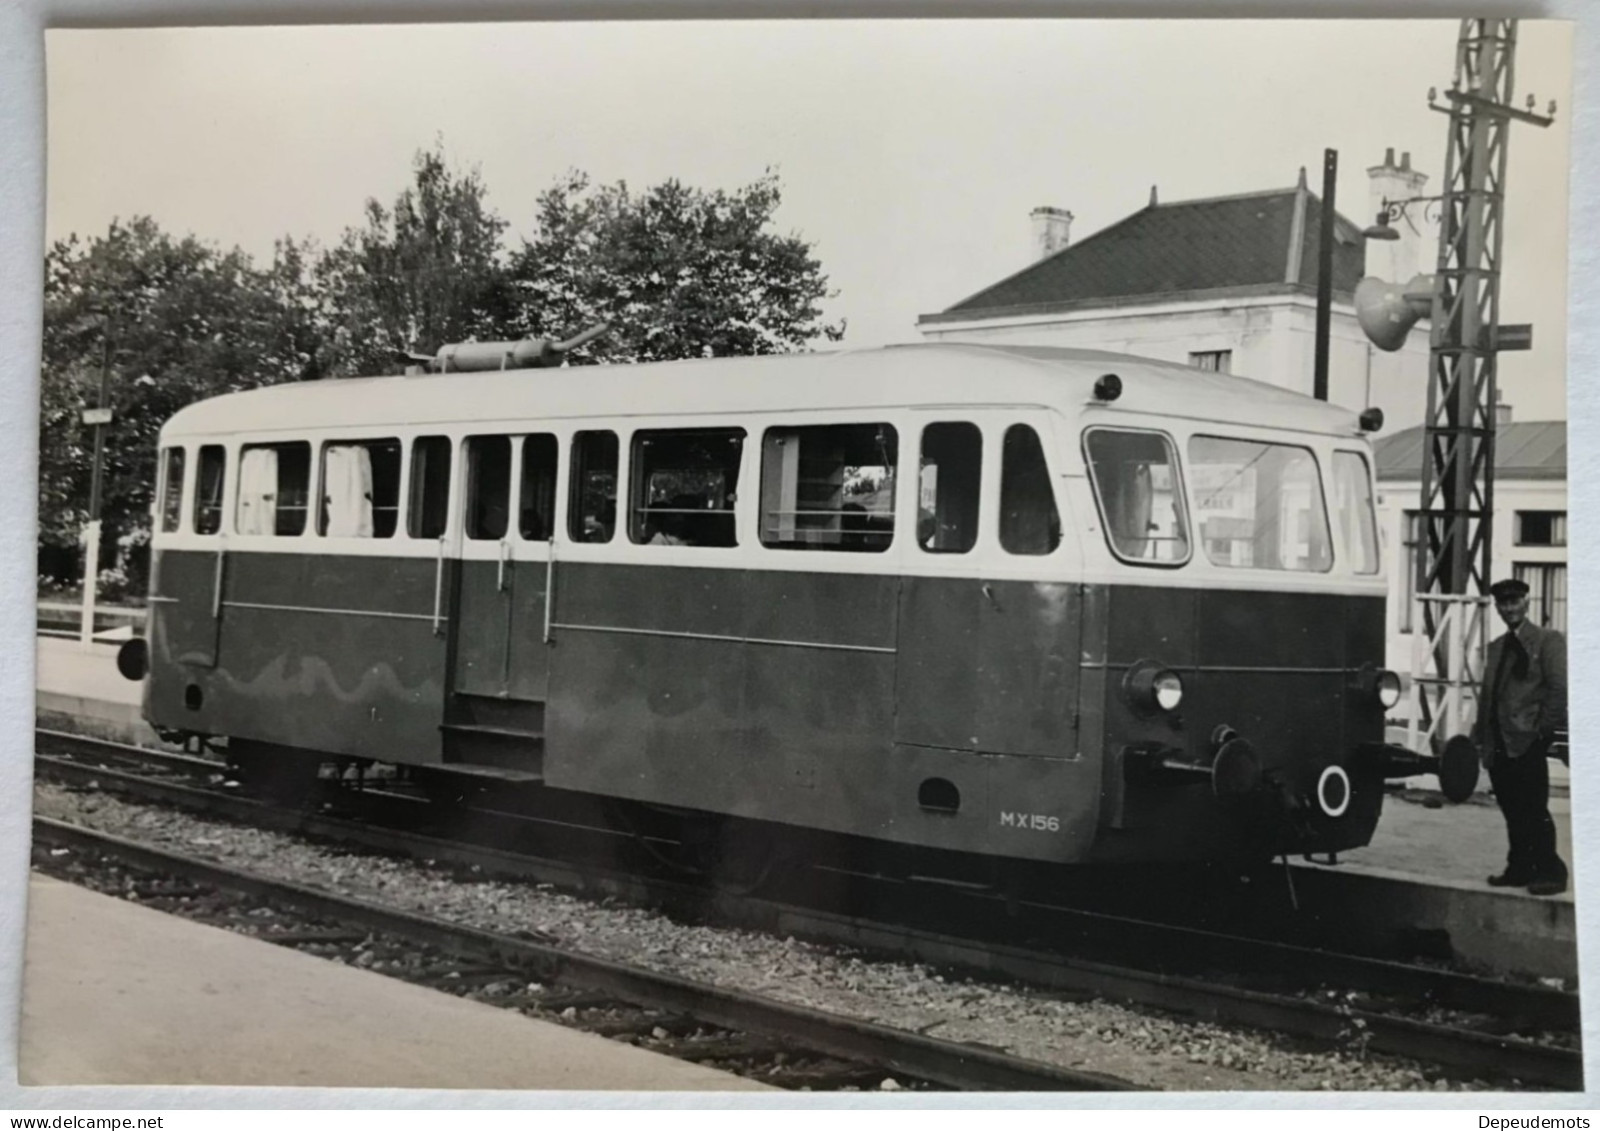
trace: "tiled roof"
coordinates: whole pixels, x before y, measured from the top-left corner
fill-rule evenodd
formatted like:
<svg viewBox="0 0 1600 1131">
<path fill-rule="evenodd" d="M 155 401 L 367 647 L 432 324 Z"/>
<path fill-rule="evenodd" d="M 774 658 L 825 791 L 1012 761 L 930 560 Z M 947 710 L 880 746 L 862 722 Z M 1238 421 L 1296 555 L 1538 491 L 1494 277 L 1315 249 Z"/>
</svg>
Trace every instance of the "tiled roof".
<svg viewBox="0 0 1600 1131">
<path fill-rule="evenodd" d="M 1567 425 L 1565 421 L 1515 421 L 1497 427 L 1495 449 L 1495 479 L 1563 480 L 1567 475 L 1566 444 Z M 1379 480 L 1420 480 L 1424 448 L 1424 429 L 1419 425 L 1379 440 L 1374 448 Z"/>
<path fill-rule="evenodd" d="M 947 321 L 1010 310 L 1252 288 L 1315 293 L 1318 263 L 1320 200 L 1305 189 L 1293 188 L 1245 195 L 1152 205 L 1050 256 L 952 306 L 940 315 L 925 316 L 924 322 Z M 1335 220 L 1334 291 L 1349 294 L 1364 273 L 1364 248 L 1360 229 L 1341 215 Z M 1297 222 L 1297 197 L 1304 201 Z"/>
</svg>

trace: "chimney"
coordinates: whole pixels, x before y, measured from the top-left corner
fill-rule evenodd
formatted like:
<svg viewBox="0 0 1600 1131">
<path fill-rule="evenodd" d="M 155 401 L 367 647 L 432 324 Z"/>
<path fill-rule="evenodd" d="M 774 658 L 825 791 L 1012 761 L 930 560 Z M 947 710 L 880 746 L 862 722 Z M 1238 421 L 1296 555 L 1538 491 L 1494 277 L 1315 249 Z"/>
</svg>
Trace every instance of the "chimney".
<svg viewBox="0 0 1600 1131">
<path fill-rule="evenodd" d="M 1502 427 L 1511 423 L 1513 415 L 1512 405 L 1502 401 L 1500 393 L 1497 389 L 1495 407 L 1495 424 L 1497 428 Z"/>
<path fill-rule="evenodd" d="M 1030 213 L 1034 259 L 1041 260 L 1063 249 L 1068 245 L 1073 214 L 1065 209 L 1047 206 L 1036 208 Z"/>
<path fill-rule="evenodd" d="M 1435 263 L 1436 230 L 1424 220 L 1425 205 L 1415 203 L 1407 208 L 1405 214 L 1389 221 L 1400 238 L 1393 241 L 1365 240 L 1366 274 L 1392 283 L 1405 284 L 1420 272 L 1433 270 Z M 1369 168 L 1369 214 L 1373 219 L 1363 218 L 1363 226 L 1371 223 L 1383 209 L 1385 200 L 1395 202 L 1421 196 L 1428 176 L 1411 168 L 1411 154 L 1405 151 L 1396 164 L 1394 147 L 1388 147 L 1383 163 Z"/>
</svg>

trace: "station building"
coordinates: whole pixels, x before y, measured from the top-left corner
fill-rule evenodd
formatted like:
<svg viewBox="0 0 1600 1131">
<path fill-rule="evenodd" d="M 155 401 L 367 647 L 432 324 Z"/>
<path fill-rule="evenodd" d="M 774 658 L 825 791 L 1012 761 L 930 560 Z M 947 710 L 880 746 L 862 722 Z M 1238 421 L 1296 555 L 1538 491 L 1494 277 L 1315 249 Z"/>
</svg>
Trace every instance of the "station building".
<svg viewBox="0 0 1600 1131">
<path fill-rule="evenodd" d="M 1163 204 L 1154 188 L 1146 207 L 1076 243 L 1071 240 L 1072 213 L 1062 208 L 1036 208 L 1030 217 L 1036 258 L 1030 265 L 939 312 L 920 316 L 916 327 L 926 340 L 1061 346 L 1122 352 L 1227 372 L 1311 395 L 1313 379 L 1321 201 L 1309 191 L 1303 168 L 1295 187 Z M 1416 196 L 1427 179 L 1390 150 L 1383 163 L 1369 169 L 1369 197 L 1360 226 L 1340 214 L 1335 220 L 1329 358 L 1329 400 L 1357 412 L 1376 405 L 1384 410 L 1389 431 L 1423 423 L 1429 360 L 1425 321 L 1399 351 L 1387 353 L 1370 344 L 1356 319 L 1352 292 L 1364 274 L 1405 283 L 1430 261 L 1426 225 L 1396 224 L 1397 241 L 1367 241 L 1361 232 L 1385 201 Z"/>
</svg>

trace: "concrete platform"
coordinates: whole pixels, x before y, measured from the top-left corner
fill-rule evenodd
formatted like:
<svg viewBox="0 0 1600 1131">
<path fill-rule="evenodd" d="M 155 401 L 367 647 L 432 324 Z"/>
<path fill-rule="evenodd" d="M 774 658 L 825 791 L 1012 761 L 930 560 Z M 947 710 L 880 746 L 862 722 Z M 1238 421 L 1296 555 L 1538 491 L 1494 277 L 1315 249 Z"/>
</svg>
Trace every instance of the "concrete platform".
<svg viewBox="0 0 1600 1131">
<path fill-rule="evenodd" d="M 1318 892 L 1323 913 L 1359 915 L 1380 931 L 1444 931 L 1455 954 L 1493 970 L 1574 979 L 1577 973 L 1576 925 L 1573 898 L 1577 878 L 1564 896 L 1541 899 L 1519 890 L 1490 889 L 1484 880 L 1503 868 L 1507 840 L 1503 820 L 1490 794 L 1480 791 L 1468 803 L 1431 808 L 1422 803 L 1427 791 L 1390 794 L 1371 845 L 1342 855 L 1338 867 L 1305 866 L 1307 893 Z M 139 716 L 140 685 L 122 679 L 115 669 L 115 645 L 98 643 L 85 652 L 75 640 L 41 637 L 38 644 L 38 705 L 41 723 L 123 741 L 154 741 L 153 734 Z M 1570 867 L 1573 863 L 1567 766 L 1551 761 L 1551 811 L 1557 825 L 1559 850 Z"/>
<path fill-rule="evenodd" d="M 751 1091 L 771 1089 L 739 1077 L 360 970 L 182 919 L 37 875 L 30 883 L 18 1074 L 22 1085 L 199 1085 L 680 1091 Z"/>
</svg>

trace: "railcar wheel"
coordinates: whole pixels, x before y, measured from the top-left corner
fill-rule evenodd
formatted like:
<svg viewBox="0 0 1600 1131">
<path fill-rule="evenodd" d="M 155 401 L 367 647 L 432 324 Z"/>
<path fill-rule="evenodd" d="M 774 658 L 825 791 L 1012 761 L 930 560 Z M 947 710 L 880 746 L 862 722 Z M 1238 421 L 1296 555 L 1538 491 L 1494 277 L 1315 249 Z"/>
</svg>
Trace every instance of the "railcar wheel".
<svg viewBox="0 0 1600 1131">
<path fill-rule="evenodd" d="M 229 774 L 247 791 L 282 806 L 302 806 L 310 803 L 319 790 L 319 760 L 300 751 L 251 743 L 233 742 L 228 749 Z"/>
</svg>

